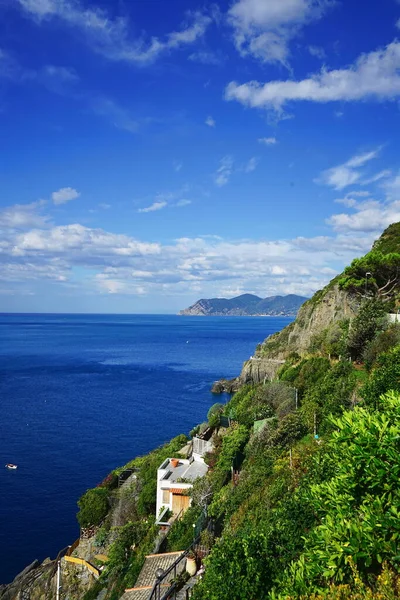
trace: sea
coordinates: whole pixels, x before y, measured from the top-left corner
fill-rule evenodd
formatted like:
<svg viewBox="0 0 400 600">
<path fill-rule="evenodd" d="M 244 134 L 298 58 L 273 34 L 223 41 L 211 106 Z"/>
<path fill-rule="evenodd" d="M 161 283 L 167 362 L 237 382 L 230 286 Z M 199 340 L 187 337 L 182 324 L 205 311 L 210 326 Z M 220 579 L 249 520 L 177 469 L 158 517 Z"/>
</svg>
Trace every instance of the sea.
<svg viewBox="0 0 400 600">
<path fill-rule="evenodd" d="M 210 393 L 211 383 L 222 377 L 230 378 L 239 374 L 243 361 L 249 358 L 258 343 L 290 322 L 290 318 L 254 317 L 183 317 L 172 315 L 100 315 L 0 314 L 0 583 L 9 583 L 21 570 L 35 559 L 54 558 L 60 549 L 74 542 L 80 533 L 76 520 L 77 500 L 88 488 L 95 486 L 113 469 L 165 442 L 180 433 L 188 433 L 196 424 L 205 420 L 209 407 L 221 398 Z M 6 463 L 18 464 L 18 469 L 12 472 L 4 467 Z"/>
</svg>

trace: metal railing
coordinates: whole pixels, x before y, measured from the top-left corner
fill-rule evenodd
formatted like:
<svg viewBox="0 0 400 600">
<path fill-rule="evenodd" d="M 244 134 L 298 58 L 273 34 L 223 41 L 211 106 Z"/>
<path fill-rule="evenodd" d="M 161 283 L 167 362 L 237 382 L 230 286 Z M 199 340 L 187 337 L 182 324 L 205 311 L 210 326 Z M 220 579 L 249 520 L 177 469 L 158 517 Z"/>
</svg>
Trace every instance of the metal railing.
<svg viewBox="0 0 400 600">
<path fill-rule="evenodd" d="M 178 572 L 178 567 L 183 560 L 185 560 L 190 552 L 196 552 L 198 548 L 202 550 L 202 558 L 206 552 L 204 547 L 199 545 L 201 535 L 198 535 L 191 544 L 174 562 L 169 568 L 164 571 L 160 577 L 157 577 L 148 600 L 177 600 L 177 594 L 180 590 L 176 581 L 175 582 Z M 209 521 L 207 528 L 213 529 L 212 521 Z M 169 586 L 165 591 L 161 588 L 166 586 Z M 172 582 L 170 577 L 173 573 Z M 187 593 L 186 598 L 190 597 Z M 199 516 L 202 517 L 203 513 Z M 163 583 L 166 579 L 167 581 Z"/>
</svg>

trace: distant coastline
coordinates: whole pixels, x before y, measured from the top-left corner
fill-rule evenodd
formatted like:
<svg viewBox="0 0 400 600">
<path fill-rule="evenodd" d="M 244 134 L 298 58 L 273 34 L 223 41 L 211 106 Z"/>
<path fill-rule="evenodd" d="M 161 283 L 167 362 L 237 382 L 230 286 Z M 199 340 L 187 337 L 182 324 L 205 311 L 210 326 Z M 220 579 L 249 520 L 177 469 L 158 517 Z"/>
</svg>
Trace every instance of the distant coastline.
<svg viewBox="0 0 400 600">
<path fill-rule="evenodd" d="M 300 307 L 308 298 L 293 294 L 285 296 L 274 296 L 265 298 L 261 298 L 252 294 L 245 294 L 229 299 L 223 298 L 201 299 L 188 308 L 181 310 L 178 314 L 181 316 L 229 316 L 274 317 L 295 317 Z"/>
</svg>

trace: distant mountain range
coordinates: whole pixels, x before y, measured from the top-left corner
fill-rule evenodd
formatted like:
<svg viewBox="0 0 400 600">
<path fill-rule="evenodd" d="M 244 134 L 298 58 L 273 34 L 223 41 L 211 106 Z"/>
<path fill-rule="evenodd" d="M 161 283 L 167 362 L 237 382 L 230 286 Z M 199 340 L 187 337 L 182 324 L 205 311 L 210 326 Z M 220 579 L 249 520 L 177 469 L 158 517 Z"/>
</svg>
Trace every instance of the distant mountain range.
<svg viewBox="0 0 400 600">
<path fill-rule="evenodd" d="M 292 294 L 285 296 L 274 296 L 263 299 L 253 294 L 245 294 L 229 299 L 221 298 L 205 299 L 201 299 L 188 308 L 180 311 L 179 314 L 186 316 L 296 316 L 297 312 L 300 307 L 308 298 Z"/>
</svg>

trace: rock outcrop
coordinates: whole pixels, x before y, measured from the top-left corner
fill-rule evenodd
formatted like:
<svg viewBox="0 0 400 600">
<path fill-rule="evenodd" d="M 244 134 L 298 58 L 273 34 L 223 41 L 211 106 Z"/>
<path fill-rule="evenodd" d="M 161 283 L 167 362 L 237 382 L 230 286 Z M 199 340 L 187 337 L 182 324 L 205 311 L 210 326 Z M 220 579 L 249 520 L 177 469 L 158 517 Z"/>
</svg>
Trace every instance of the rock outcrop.
<svg viewBox="0 0 400 600">
<path fill-rule="evenodd" d="M 258 346 L 253 357 L 244 363 L 240 376 L 232 380 L 221 379 L 214 384 L 211 390 L 215 393 L 234 393 L 242 386 L 246 384 L 255 384 L 273 380 L 285 360 L 290 354 L 295 352 L 301 356 L 307 354 L 316 338 L 323 331 L 342 321 L 353 318 L 357 314 L 360 303 L 360 298 L 340 289 L 337 283 L 335 279 L 327 287 L 318 292 L 301 307 L 295 321 L 279 332 L 270 336 Z"/>
</svg>

